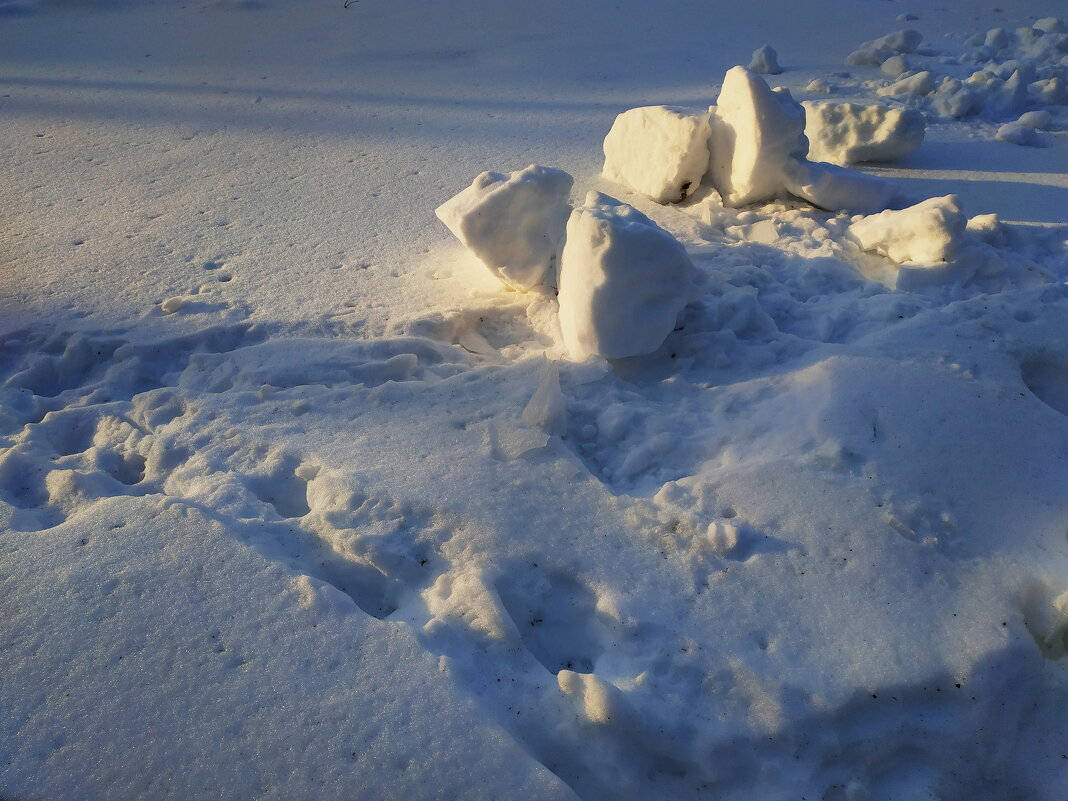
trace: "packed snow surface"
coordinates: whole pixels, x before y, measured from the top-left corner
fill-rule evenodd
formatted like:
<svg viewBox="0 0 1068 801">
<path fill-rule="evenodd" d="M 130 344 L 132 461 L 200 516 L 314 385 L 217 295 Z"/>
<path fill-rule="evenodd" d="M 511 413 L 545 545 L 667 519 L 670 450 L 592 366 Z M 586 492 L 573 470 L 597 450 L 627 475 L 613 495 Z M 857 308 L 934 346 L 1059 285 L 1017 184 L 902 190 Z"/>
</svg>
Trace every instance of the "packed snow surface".
<svg viewBox="0 0 1068 801">
<path fill-rule="evenodd" d="M 708 168 L 709 160 L 708 142 L 710 134 L 709 113 L 691 113 L 662 106 L 633 108 L 617 116 L 604 141 L 604 177 L 622 184 L 661 203 L 681 202 L 694 192 Z"/>
<path fill-rule="evenodd" d="M 795 801 L 1066 801 L 1068 727 L 1068 72 L 1063 0 L 969 1 L 806 0 L 573 3 L 220 0 L 0 1 L 0 209 L 0 799 L 511 799 Z M 839 172 L 808 152 L 802 111 L 790 98 L 860 104 L 896 103 L 927 117 L 919 148 L 878 166 Z M 664 205 L 636 184 L 604 176 L 603 139 L 626 110 L 659 104 L 699 118 L 717 103 L 708 174 L 688 187 L 638 134 L 618 160 L 678 191 Z M 743 67 L 765 41 L 789 56 L 780 93 Z M 883 213 L 857 213 L 858 182 L 896 190 Z M 1039 132 L 1041 149 L 997 141 L 1008 122 Z M 452 204 L 460 242 L 433 212 Z"/>
</svg>

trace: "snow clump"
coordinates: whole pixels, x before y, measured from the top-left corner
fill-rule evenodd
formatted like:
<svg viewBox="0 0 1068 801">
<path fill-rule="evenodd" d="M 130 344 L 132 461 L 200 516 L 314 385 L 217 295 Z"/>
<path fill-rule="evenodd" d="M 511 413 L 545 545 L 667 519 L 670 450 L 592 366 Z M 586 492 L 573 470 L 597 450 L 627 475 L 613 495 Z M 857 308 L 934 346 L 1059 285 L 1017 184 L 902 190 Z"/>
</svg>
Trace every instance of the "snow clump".
<svg viewBox="0 0 1068 801">
<path fill-rule="evenodd" d="M 617 116 L 604 142 L 605 163 L 603 173 L 606 178 L 625 185 L 661 203 L 682 202 L 696 189 L 708 167 L 709 157 L 708 143 L 710 132 L 708 112 L 695 114 L 663 106 L 649 106 L 630 109 Z"/>
<path fill-rule="evenodd" d="M 881 178 L 836 165 L 799 159 L 790 159 L 784 172 L 784 187 L 789 193 L 806 201 L 817 207 L 832 211 L 850 210 L 858 213 L 869 214 L 886 209 L 898 191 L 894 184 Z"/>
<path fill-rule="evenodd" d="M 898 263 L 909 262 L 930 263 L 946 261 L 954 257 L 958 251 L 965 235 L 967 222 L 956 195 L 931 198 L 913 206 L 900 210 L 887 210 L 851 224 L 848 231 L 864 251 L 875 251 Z"/>
<path fill-rule="evenodd" d="M 921 42 L 923 37 L 918 31 L 907 29 L 889 34 L 878 39 L 863 43 L 847 57 L 847 64 L 854 66 L 881 66 L 883 62 L 895 55 L 914 52 Z"/>
<path fill-rule="evenodd" d="M 773 48 L 768 45 L 764 45 L 754 51 L 749 68 L 752 71 L 759 74 L 780 74 L 782 70 L 778 62 L 777 52 Z"/>
<path fill-rule="evenodd" d="M 712 122 L 711 155 L 710 171 L 713 183 L 726 205 L 734 207 L 772 199 L 783 190 L 785 165 L 793 158 L 804 158 L 809 146 L 804 134 L 805 124 L 804 111 L 787 90 L 772 90 L 765 81 L 744 67 L 738 65 L 727 71 Z"/>
<path fill-rule="evenodd" d="M 560 169 L 532 165 L 507 175 L 488 171 L 481 173 L 470 186 L 436 209 L 436 215 L 462 243 L 504 282 L 515 289 L 526 290 L 542 282 L 548 270 L 557 260 L 570 210 L 569 197 L 573 184 L 573 177 Z"/>
<path fill-rule="evenodd" d="M 1040 147 L 1045 146 L 1042 138 L 1034 128 L 1016 122 L 1001 125 L 996 132 L 995 140 L 1020 146 L 1033 147 Z"/>
<path fill-rule="evenodd" d="M 615 359 L 655 352 L 675 327 L 679 313 L 693 297 L 696 271 L 684 247 L 673 236 L 631 206 L 597 192 L 589 192 L 583 206 L 574 209 L 567 224 L 567 236 L 561 259 L 559 287 L 559 318 L 562 337 L 570 357 L 578 362 L 592 355 Z"/>
<path fill-rule="evenodd" d="M 882 162 L 901 158 L 915 151 L 923 143 L 927 122 L 921 112 L 900 106 L 890 106 L 879 104 L 866 105 L 828 101 L 807 101 L 801 104 L 805 110 L 806 123 L 805 134 L 809 142 L 809 159 L 843 165 L 859 162 Z"/>
</svg>

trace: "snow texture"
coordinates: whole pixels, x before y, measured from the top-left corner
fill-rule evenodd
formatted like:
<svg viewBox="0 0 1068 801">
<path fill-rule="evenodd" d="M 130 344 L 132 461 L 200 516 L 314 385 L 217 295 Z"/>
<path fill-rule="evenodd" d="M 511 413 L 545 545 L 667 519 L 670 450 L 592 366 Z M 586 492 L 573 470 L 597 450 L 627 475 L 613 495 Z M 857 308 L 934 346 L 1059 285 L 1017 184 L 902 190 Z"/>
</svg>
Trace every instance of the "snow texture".
<svg viewBox="0 0 1068 801">
<path fill-rule="evenodd" d="M 884 211 L 850 224 L 849 232 L 864 250 L 876 251 L 898 263 L 907 262 L 930 263 L 946 261 L 954 257 L 961 246 L 967 222 L 957 197 L 953 195 L 932 198 L 905 209 Z"/>
<path fill-rule="evenodd" d="M 589 192 L 584 205 L 574 210 L 567 226 L 567 241 L 562 255 L 559 294 L 561 332 L 570 357 L 578 361 L 593 356 L 615 359 L 655 352 L 675 326 L 681 310 L 693 298 L 695 271 L 684 247 L 673 236 L 632 207 L 597 192 Z"/>
<path fill-rule="evenodd" d="M 808 145 L 804 135 L 804 111 L 786 90 L 772 91 L 763 79 L 744 67 L 735 66 L 726 73 L 712 120 L 711 155 L 710 171 L 713 184 L 726 205 L 736 207 L 774 198 L 783 190 L 785 167 L 792 158 L 805 156 Z"/>
<path fill-rule="evenodd" d="M 907 156 L 919 148 L 925 136 L 926 120 L 921 112 L 906 107 L 881 104 L 864 104 L 827 101 L 807 101 L 802 104 L 805 110 L 806 125 L 805 134 L 809 142 L 809 156 L 812 160 L 844 165 L 860 162 L 887 162 Z"/>
<path fill-rule="evenodd" d="M 695 191 L 708 167 L 709 113 L 695 114 L 663 106 L 650 106 L 631 109 L 617 116 L 604 141 L 603 147 L 605 158 L 603 173 L 607 179 L 620 183 L 661 203 L 681 202 Z"/>
<path fill-rule="evenodd" d="M 573 183 L 572 177 L 562 170 L 530 164 L 527 168 L 506 175 L 487 171 L 478 175 L 469 187 L 436 209 L 436 215 L 463 244 L 488 268 L 509 286 L 526 291 L 541 282 L 558 258 L 564 229 L 570 210 L 569 197 Z"/>
</svg>

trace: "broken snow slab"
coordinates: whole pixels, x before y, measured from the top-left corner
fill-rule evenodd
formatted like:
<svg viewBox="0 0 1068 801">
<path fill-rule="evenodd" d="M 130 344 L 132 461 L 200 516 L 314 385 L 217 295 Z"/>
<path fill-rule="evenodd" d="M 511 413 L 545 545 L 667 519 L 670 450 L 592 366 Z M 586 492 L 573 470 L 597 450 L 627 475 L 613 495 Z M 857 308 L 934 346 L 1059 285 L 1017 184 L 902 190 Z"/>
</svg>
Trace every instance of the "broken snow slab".
<svg viewBox="0 0 1068 801">
<path fill-rule="evenodd" d="M 617 116 L 604 142 L 605 163 L 603 173 L 606 178 L 626 186 L 661 203 L 682 202 L 696 189 L 708 167 L 709 113 L 695 113 L 664 106 L 650 106 L 630 109 Z"/>
<path fill-rule="evenodd" d="M 788 192 L 820 208 L 831 211 L 849 210 L 857 213 L 870 214 L 886 209 L 897 193 L 896 185 L 885 179 L 833 164 L 796 159 L 791 159 L 788 163 L 784 175 L 784 185 Z"/>
<path fill-rule="evenodd" d="M 958 252 L 965 234 L 967 222 L 956 194 L 931 198 L 913 206 L 900 210 L 888 210 L 865 218 L 851 225 L 848 230 L 863 250 L 877 252 L 900 264 L 904 262 L 933 263 L 948 261 Z"/>
<path fill-rule="evenodd" d="M 526 290 L 542 282 L 559 253 L 570 208 L 568 200 L 574 182 L 570 174 L 555 168 L 532 165 L 508 175 L 488 171 L 480 174 L 469 187 L 436 209 L 436 215 L 462 243 L 504 282 L 515 289 Z"/>
<path fill-rule="evenodd" d="M 590 191 L 584 205 L 574 210 L 567 226 L 567 239 L 561 259 L 559 295 L 561 333 L 569 355 L 578 362 L 592 356 L 615 359 L 655 352 L 675 326 L 679 313 L 693 297 L 695 270 L 684 248 L 673 236 L 632 207 L 606 195 Z"/>
<path fill-rule="evenodd" d="M 925 137 L 926 121 L 922 112 L 901 106 L 825 101 L 807 101 L 801 104 L 805 110 L 806 125 L 805 134 L 809 142 L 809 159 L 843 165 L 861 162 L 882 162 L 895 160 L 910 154 L 920 147 Z"/>
</svg>

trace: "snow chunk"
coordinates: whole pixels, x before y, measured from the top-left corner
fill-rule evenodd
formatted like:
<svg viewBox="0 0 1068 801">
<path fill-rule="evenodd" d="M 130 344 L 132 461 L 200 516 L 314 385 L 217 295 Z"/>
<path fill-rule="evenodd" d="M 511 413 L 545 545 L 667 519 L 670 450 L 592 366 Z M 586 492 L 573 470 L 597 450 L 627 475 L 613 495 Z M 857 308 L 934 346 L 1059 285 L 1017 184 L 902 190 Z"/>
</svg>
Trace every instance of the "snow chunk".
<svg viewBox="0 0 1068 801">
<path fill-rule="evenodd" d="M 710 133 L 708 112 L 695 114 L 663 106 L 650 106 L 631 109 L 618 115 L 604 141 L 605 163 L 603 173 L 606 178 L 625 185 L 661 203 L 681 202 L 697 187 L 708 166 L 709 157 L 708 142 Z"/>
<path fill-rule="evenodd" d="M 561 261 L 559 289 L 560 325 L 565 346 L 573 359 L 581 361 L 592 354 L 613 359 L 655 352 L 674 327 L 680 312 L 693 296 L 695 270 L 683 246 L 674 237 L 631 206 L 597 192 L 588 193 L 584 206 L 575 209 L 567 225 L 567 238 Z"/>
<path fill-rule="evenodd" d="M 783 189 L 783 169 L 789 159 L 806 155 L 808 144 L 804 136 L 804 111 L 787 90 L 772 90 L 763 79 L 740 65 L 727 71 L 712 122 L 711 156 L 710 169 L 713 183 L 726 205 L 736 207 L 773 198 Z"/>
<path fill-rule="evenodd" d="M 871 105 L 825 101 L 807 101 L 802 104 L 805 110 L 806 122 L 805 134 L 809 141 L 809 158 L 843 165 L 867 161 L 888 161 L 903 157 L 915 151 L 924 140 L 926 120 L 921 112 L 899 106 Z"/>
<path fill-rule="evenodd" d="M 1047 17 L 1038 20 L 1031 25 L 1033 29 L 1042 31 L 1045 33 L 1063 33 L 1068 32 L 1068 27 L 1061 19 L 1053 17 Z"/>
<path fill-rule="evenodd" d="M 878 39 L 863 43 L 847 57 L 846 63 L 853 66 L 879 66 L 889 58 L 896 54 L 914 52 L 921 42 L 923 37 L 918 31 L 907 29 L 889 34 Z"/>
<path fill-rule="evenodd" d="M 832 211 L 849 210 L 860 213 L 872 213 L 885 209 L 896 194 L 896 186 L 884 179 L 832 164 L 793 159 L 788 163 L 785 173 L 785 188 L 792 194 L 809 202 L 818 207 Z"/>
<path fill-rule="evenodd" d="M 817 78 L 810 81 L 804 88 L 804 92 L 827 94 L 831 93 L 831 87 L 826 81 Z"/>
<path fill-rule="evenodd" d="M 764 45 L 754 51 L 749 68 L 753 72 L 761 74 L 780 74 L 782 70 L 778 62 L 776 51 L 768 45 Z"/>
<path fill-rule="evenodd" d="M 572 177 L 564 171 L 549 167 L 532 165 L 506 175 L 488 171 L 480 174 L 469 187 L 436 209 L 436 215 L 462 243 L 505 283 L 517 289 L 528 289 L 540 283 L 558 256 L 570 207 L 568 199 L 573 183 Z"/>
<path fill-rule="evenodd" d="M 1019 125 L 1038 130 L 1048 130 L 1052 124 L 1052 116 L 1047 110 L 1037 110 L 1023 113 L 1017 121 Z"/>
<path fill-rule="evenodd" d="M 889 58 L 880 65 L 880 71 L 889 78 L 896 79 L 912 69 L 912 65 L 904 55 L 894 55 Z"/>
<path fill-rule="evenodd" d="M 881 96 L 926 95 L 935 90 L 935 83 L 933 75 L 930 71 L 923 71 L 913 75 L 903 78 L 888 86 L 878 89 L 877 94 Z"/>
<path fill-rule="evenodd" d="M 1006 123 L 999 127 L 995 135 L 995 140 L 1021 146 L 1034 147 L 1041 147 L 1045 145 L 1038 133 L 1033 128 L 1017 123 Z"/>
<path fill-rule="evenodd" d="M 966 221 L 958 199 L 955 195 L 932 198 L 905 209 L 897 211 L 888 210 L 853 223 L 848 230 L 864 250 L 876 251 L 896 262 L 915 262 L 928 263 L 948 260 L 956 254 L 966 230 Z"/>
<path fill-rule="evenodd" d="M 1051 105 L 1068 105 L 1068 90 L 1063 79 L 1057 76 L 1046 79 L 1042 79 L 1031 83 L 1028 88 L 1030 96 L 1038 102 Z"/>
</svg>

